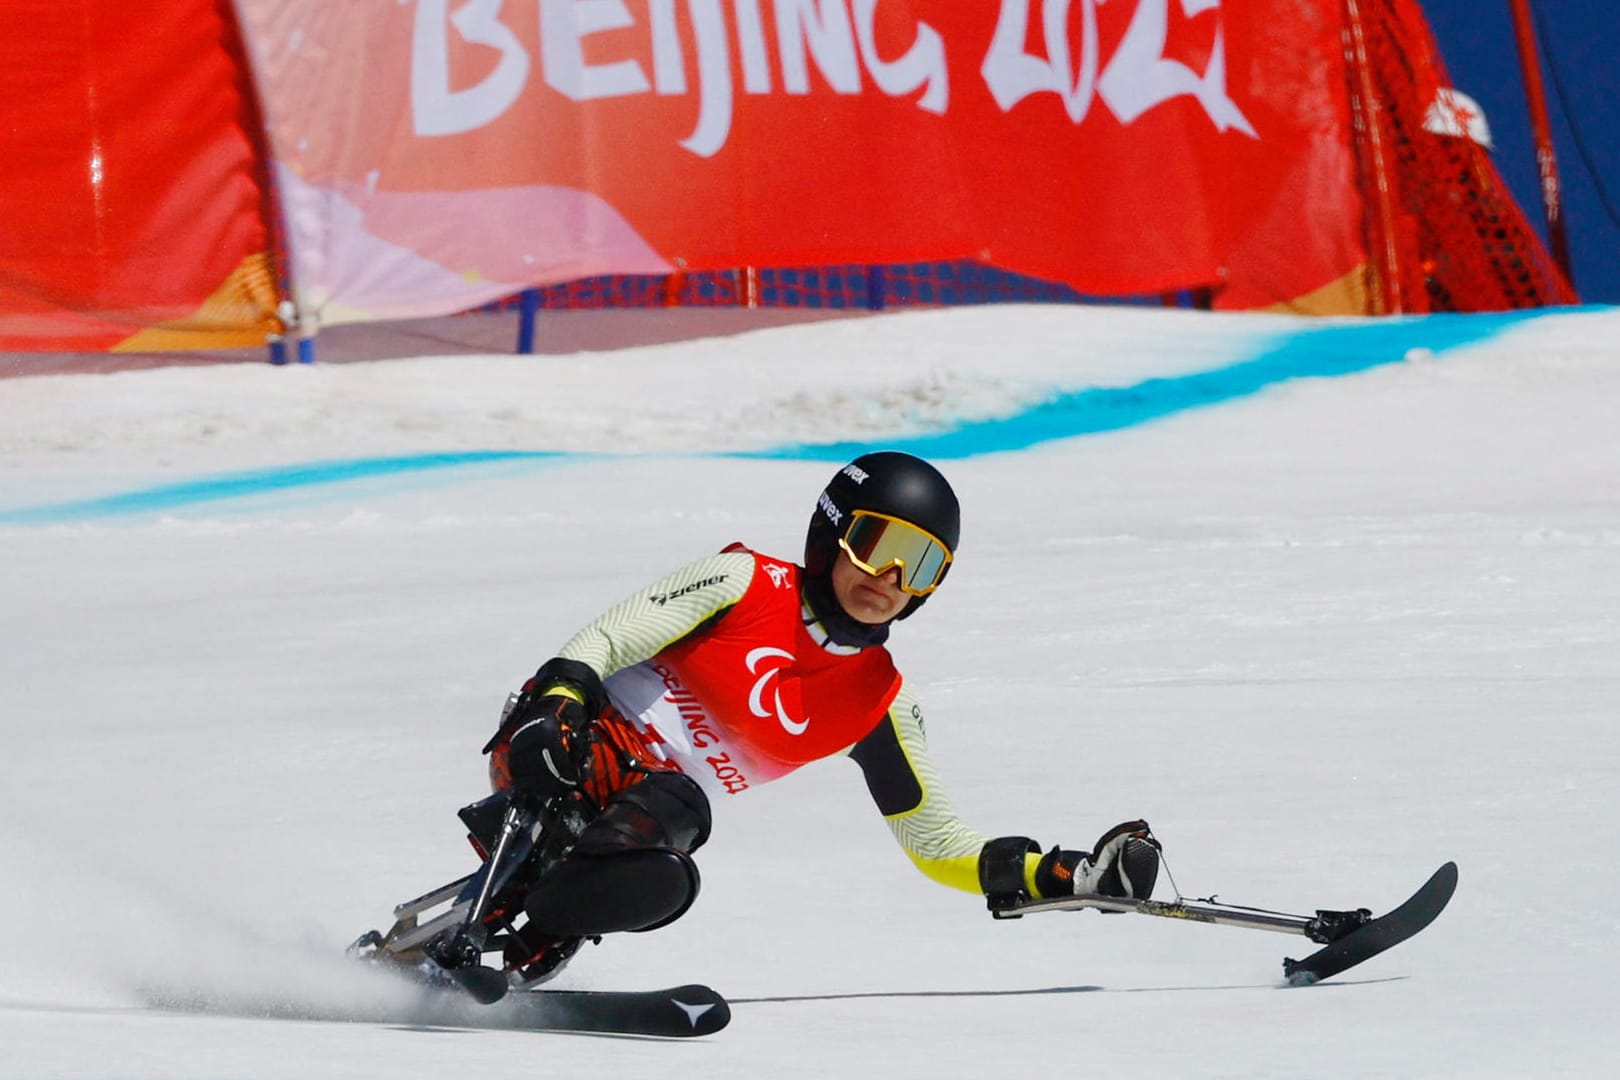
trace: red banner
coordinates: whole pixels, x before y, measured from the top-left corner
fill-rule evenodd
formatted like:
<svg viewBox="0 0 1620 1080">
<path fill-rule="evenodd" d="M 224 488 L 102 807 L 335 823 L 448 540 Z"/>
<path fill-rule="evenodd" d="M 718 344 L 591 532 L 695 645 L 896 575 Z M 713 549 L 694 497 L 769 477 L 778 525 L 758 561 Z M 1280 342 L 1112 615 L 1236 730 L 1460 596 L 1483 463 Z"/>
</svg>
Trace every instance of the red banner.
<svg viewBox="0 0 1620 1080">
<path fill-rule="evenodd" d="M 297 298 L 306 318 L 322 322 L 448 312 L 535 285 L 599 274 L 969 258 L 1105 295 L 1217 286 L 1223 306 L 1263 306 L 1331 289 L 1363 262 L 1337 0 L 985 0 L 428 0 L 335 5 L 326 0 L 237 0 L 260 76 L 287 213 Z"/>
<path fill-rule="evenodd" d="M 87 0 L 6 0 L 0 17 L 0 349 L 138 349 L 238 345 L 263 342 L 278 300 L 270 273 L 261 173 L 250 132 L 255 125 L 232 14 L 209 0 L 149 0 L 128 6 Z"/>
</svg>

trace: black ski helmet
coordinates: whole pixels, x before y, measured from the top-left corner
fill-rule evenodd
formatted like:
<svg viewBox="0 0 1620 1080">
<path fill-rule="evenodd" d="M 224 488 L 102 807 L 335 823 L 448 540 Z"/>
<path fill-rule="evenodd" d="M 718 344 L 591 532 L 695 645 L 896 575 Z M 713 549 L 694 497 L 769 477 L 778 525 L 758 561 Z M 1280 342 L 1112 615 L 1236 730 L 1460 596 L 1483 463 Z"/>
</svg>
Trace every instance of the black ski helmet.
<svg viewBox="0 0 1620 1080">
<path fill-rule="evenodd" d="M 870 635 L 839 609 L 831 588 L 830 573 L 840 551 L 839 542 L 856 510 L 894 516 L 935 536 L 954 554 L 960 535 L 960 511 L 958 499 L 945 477 L 933 465 L 912 455 L 894 450 L 863 454 L 837 472 L 820 495 L 808 526 L 804 557 L 809 598 L 814 611 L 837 640 L 840 636 L 834 623 L 845 622 L 846 637 L 866 638 Z M 906 618 L 926 601 L 927 596 L 913 596 L 897 618 Z M 856 640 L 849 644 L 869 644 L 869 640 Z"/>
</svg>

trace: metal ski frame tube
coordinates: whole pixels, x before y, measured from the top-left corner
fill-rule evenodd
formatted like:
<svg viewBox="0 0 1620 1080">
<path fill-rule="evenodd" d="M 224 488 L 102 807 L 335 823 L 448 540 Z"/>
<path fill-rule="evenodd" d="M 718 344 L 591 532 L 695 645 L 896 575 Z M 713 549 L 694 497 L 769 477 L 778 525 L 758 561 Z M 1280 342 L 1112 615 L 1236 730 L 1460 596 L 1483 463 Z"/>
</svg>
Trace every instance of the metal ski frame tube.
<svg viewBox="0 0 1620 1080">
<path fill-rule="evenodd" d="M 494 849 L 479 871 L 465 879 L 459 900 L 438 918 L 389 938 L 389 950 L 395 953 L 422 946 L 435 962 L 450 970 L 476 967 L 484 948 L 488 933 L 482 924 L 503 875 L 508 872 L 507 858 L 518 835 L 533 823 L 532 811 L 514 799 L 505 807 L 500 833 Z M 412 903 L 417 904 L 445 895 L 452 886 L 446 886 Z M 477 890 L 472 899 L 466 899 L 475 883 Z"/>
<path fill-rule="evenodd" d="M 383 942 L 384 951 L 394 954 L 403 954 L 422 947 L 445 934 L 449 929 L 462 925 L 462 916 L 467 907 L 467 902 L 452 907 L 426 922 L 415 924 L 406 920 L 414 920 L 415 913 L 410 913 L 400 918 Z"/>
<path fill-rule="evenodd" d="M 462 934 L 470 934 L 483 918 L 494 890 L 498 873 L 505 868 L 505 856 L 517 834 L 529 824 L 530 817 L 518 800 L 513 800 L 506 809 L 499 838 L 496 847 L 485 864 L 483 878 L 476 900 L 465 916 L 461 930 Z"/>
<path fill-rule="evenodd" d="M 513 872 L 527 857 L 538 837 L 525 838 L 524 831 L 534 829 L 554 837 L 572 837 L 577 830 L 570 828 L 567 820 L 547 805 L 509 798 L 501 811 L 501 826 L 489 841 L 491 849 L 480 869 L 394 908 L 395 924 L 386 935 L 378 935 L 384 952 L 398 955 L 438 944 L 436 949 L 446 961 L 457 951 L 465 959 L 467 947 L 482 948 L 486 931 L 482 924 L 496 898 L 507 885 Z M 419 923 L 418 917 L 446 902 L 450 906 Z"/>
<path fill-rule="evenodd" d="M 1009 909 L 993 909 L 992 913 L 996 919 L 1007 919 L 1041 911 L 1094 909 L 1117 912 L 1128 912 L 1159 917 L 1299 935 L 1321 943 L 1329 942 L 1364 924 L 1371 917 L 1368 911 L 1320 911 L 1312 917 L 1225 906 L 1213 903 L 1178 900 L 1170 902 L 1088 895 L 1026 902 Z"/>
<path fill-rule="evenodd" d="M 412 900 L 394 907 L 393 914 L 396 919 L 418 914 L 458 896 L 473 878 L 472 873 Z"/>
<path fill-rule="evenodd" d="M 532 815 L 520 801 L 514 800 L 505 807 L 500 833 L 495 848 L 474 880 L 478 885 L 475 899 L 461 901 L 451 913 L 465 905 L 465 913 L 452 931 L 423 943 L 426 958 L 443 971 L 443 975 L 480 1003 L 491 1004 L 505 996 L 510 988 L 506 974 L 501 970 L 483 966 L 480 959 L 490 938 L 484 920 L 503 876 L 509 873 L 508 863 L 522 861 L 527 849 L 511 854 L 519 834 L 533 823 Z"/>
</svg>

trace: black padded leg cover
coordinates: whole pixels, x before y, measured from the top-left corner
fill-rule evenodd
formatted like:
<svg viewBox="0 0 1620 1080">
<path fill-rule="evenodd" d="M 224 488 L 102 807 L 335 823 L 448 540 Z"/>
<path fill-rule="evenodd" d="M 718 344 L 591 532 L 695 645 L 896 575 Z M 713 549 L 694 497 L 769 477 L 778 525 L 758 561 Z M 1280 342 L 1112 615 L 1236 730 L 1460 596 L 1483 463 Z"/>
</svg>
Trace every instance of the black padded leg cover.
<svg viewBox="0 0 1620 1080">
<path fill-rule="evenodd" d="M 542 933 L 565 937 L 654 929 L 672 922 L 689 908 L 699 890 L 699 875 L 695 865 L 685 853 L 668 847 L 625 849 L 605 854 L 575 853 L 550 870 L 529 893 L 524 906 L 533 926 Z"/>
<path fill-rule="evenodd" d="M 597 854 L 634 848 L 667 847 L 686 852 L 694 851 L 706 841 L 710 832 L 711 813 L 707 796 L 693 780 L 680 773 L 660 772 L 649 775 L 639 782 L 616 793 L 603 811 L 583 831 L 576 845 L 576 851 Z"/>
</svg>

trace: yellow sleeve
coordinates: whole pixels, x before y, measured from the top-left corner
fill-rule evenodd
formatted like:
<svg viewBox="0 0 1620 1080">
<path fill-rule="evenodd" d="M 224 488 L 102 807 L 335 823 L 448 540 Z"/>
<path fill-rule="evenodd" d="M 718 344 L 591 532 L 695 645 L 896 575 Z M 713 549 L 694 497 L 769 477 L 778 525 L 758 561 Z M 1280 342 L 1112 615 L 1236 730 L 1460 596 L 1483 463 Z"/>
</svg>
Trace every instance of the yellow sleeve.
<svg viewBox="0 0 1620 1080">
<path fill-rule="evenodd" d="M 979 855 L 988 837 L 964 824 L 954 812 L 928 755 L 922 712 L 914 694 L 903 684 L 888 712 L 876 729 L 848 752 L 863 769 L 869 789 L 896 840 L 920 871 L 935 881 L 956 889 L 980 895 L 978 872 Z M 1025 876 L 1034 874 L 1032 862 Z"/>
</svg>

